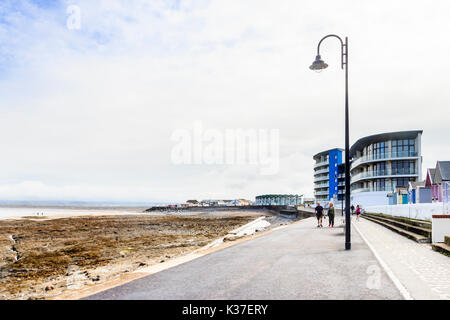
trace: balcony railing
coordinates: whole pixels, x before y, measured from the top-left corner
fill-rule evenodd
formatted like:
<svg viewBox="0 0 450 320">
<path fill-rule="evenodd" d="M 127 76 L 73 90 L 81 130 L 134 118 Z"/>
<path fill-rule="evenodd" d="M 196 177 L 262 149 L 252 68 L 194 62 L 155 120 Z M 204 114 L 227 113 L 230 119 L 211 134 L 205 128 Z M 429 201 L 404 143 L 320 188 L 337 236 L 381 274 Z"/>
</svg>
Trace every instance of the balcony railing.
<svg viewBox="0 0 450 320">
<path fill-rule="evenodd" d="M 327 173 L 329 172 L 329 168 L 325 168 L 327 169 L 323 169 L 315 171 L 314 170 L 314 175 L 317 175 L 323 173 Z"/>
<path fill-rule="evenodd" d="M 351 181 L 353 182 L 357 180 L 359 180 L 363 178 L 368 178 L 386 176 L 410 175 L 416 175 L 418 170 L 406 168 L 408 169 L 396 169 L 378 170 L 362 172 L 355 175 L 351 176 Z"/>
<path fill-rule="evenodd" d="M 327 175 L 325 176 L 320 176 L 314 177 L 314 182 L 322 181 L 325 180 L 329 180 L 329 176 Z"/>
<path fill-rule="evenodd" d="M 418 157 L 418 153 L 414 151 L 390 151 L 392 152 L 379 153 L 366 155 L 358 158 L 352 161 L 352 169 L 361 163 L 370 161 L 385 160 L 398 158 L 417 157 Z"/>
<path fill-rule="evenodd" d="M 329 187 L 329 183 L 328 182 L 326 183 L 315 184 L 314 187 L 314 188 L 318 188 Z"/>
<path fill-rule="evenodd" d="M 328 195 L 329 193 L 329 191 L 316 191 L 318 192 L 314 192 L 314 195 L 318 196 L 321 195 Z"/>
<path fill-rule="evenodd" d="M 327 160 L 325 161 L 319 162 L 314 164 L 314 168 L 316 168 L 322 166 L 329 165 L 329 161 Z"/>
</svg>

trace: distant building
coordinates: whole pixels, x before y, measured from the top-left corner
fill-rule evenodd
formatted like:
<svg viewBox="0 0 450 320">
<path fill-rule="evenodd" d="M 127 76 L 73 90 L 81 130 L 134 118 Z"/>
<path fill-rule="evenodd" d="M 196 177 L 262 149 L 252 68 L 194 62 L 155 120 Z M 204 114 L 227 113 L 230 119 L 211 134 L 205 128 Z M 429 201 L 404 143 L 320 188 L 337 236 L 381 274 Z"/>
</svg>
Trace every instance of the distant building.
<svg viewBox="0 0 450 320">
<path fill-rule="evenodd" d="M 344 184 L 345 186 L 343 175 L 339 175 L 339 166 L 342 165 L 342 159 L 343 149 L 336 148 L 320 152 L 312 157 L 315 161 L 314 168 L 314 190 L 315 202 L 321 202 L 322 205 L 325 205 L 332 200 L 336 204 L 342 200 L 344 196 Z"/>
<path fill-rule="evenodd" d="M 212 199 L 210 200 L 203 200 L 200 202 L 200 206 L 229 206 L 233 205 L 232 202 L 232 200 L 220 200 Z"/>
<path fill-rule="evenodd" d="M 198 206 L 200 205 L 199 201 L 195 200 L 187 200 L 186 203 L 190 206 Z"/>
<path fill-rule="evenodd" d="M 351 202 L 354 206 L 358 204 L 363 206 L 384 205 L 391 203 L 407 203 L 410 183 L 421 181 L 422 173 L 421 138 L 423 130 L 414 130 L 376 134 L 358 139 L 350 148 L 350 174 Z M 344 174 L 339 173 L 339 167 L 344 168 L 345 164 L 342 164 L 342 149 L 332 149 L 318 153 L 314 157 L 315 162 L 314 169 L 314 193 L 316 201 L 321 201 L 326 203 L 332 199 L 344 200 L 345 192 Z M 439 185 L 435 180 L 435 173 L 429 172 L 432 180 L 431 184 Z M 428 187 L 427 180 L 424 187 Z"/>
<path fill-rule="evenodd" d="M 409 193 L 409 203 L 432 203 L 431 189 L 430 187 L 426 187 L 426 180 L 425 180 L 417 182 L 411 181 L 409 183 L 408 195 Z"/>
<path fill-rule="evenodd" d="M 303 198 L 303 204 L 306 205 L 311 205 L 315 203 L 315 198 Z"/>
<path fill-rule="evenodd" d="M 442 202 L 444 198 L 448 192 L 448 186 L 450 183 L 450 161 L 437 161 L 436 168 L 431 168 L 427 169 L 427 176 L 425 182 L 426 187 L 431 188 L 431 194 L 432 202 Z"/>
<path fill-rule="evenodd" d="M 232 205 L 237 206 L 247 206 L 251 205 L 251 201 L 250 200 L 242 199 L 236 199 L 231 201 Z"/>
<path fill-rule="evenodd" d="M 302 201 L 303 195 L 281 194 L 269 194 L 267 195 L 260 195 L 256 197 L 256 201 L 255 204 L 258 205 L 290 205 L 294 206 L 295 205 L 302 204 Z"/>
</svg>

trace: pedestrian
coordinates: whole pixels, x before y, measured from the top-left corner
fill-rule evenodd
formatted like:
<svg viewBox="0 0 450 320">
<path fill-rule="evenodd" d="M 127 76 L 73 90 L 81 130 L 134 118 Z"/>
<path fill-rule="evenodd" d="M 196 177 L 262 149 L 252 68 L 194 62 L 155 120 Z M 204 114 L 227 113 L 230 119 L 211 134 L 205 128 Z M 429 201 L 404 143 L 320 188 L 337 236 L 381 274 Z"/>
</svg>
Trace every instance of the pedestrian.
<svg viewBox="0 0 450 320">
<path fill-rule="evenodd" d="M 322 224 L 323 210 L 323 208 L 320 204 L 320 202 L 318 202 L 316 207 L 315 210 L 316 215 L 318 222 L 317 228 L 318 227 L 323 227 Z"/>
<path fill-rule="evenodd" d="M 351 210 L 352 216 L 354 213 L 355 208 L 353 204 L 352 204 L 350 208 Z"/>
<path fill-rule="evenodd" d="M 357 205 L 356 210 L 356 220 L 360 220 L 359 219 L 361 213 L 361 210 L 359 205 Z"/>
<path fill-rule="evenodd" d="M 334 220 L 335 214 L 334 205 L 335 204 L 331 203 L 330 204 L 327 215 L 328 215 L 329 223 L 329 227 L 334 227 Z"/>
</svg>

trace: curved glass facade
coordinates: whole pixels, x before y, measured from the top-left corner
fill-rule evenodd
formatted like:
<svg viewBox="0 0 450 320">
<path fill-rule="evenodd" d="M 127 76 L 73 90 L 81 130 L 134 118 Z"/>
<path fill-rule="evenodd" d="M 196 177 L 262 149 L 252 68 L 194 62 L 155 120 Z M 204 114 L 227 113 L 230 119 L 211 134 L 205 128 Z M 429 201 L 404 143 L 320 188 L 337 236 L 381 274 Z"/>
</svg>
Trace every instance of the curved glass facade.
<svg viewBox="0 0 450 320">
<path fill-rule="evenodd" d="M 398 139 L 399 133 L 391 133 L 377 136 L 379 141 L 368 143 L 361 143 L 358 147 L 353 149 L 354 154 L 351 165 L 351 192 L 373 192 L 382 191 L 391 192 L 398 188 L 407 188 L 410 181 L 419 181 L 421 174 L 421 159 L 420 155 L 421 143 L 421 131 L 408 133 L 407 138 Z"/>
</svg>

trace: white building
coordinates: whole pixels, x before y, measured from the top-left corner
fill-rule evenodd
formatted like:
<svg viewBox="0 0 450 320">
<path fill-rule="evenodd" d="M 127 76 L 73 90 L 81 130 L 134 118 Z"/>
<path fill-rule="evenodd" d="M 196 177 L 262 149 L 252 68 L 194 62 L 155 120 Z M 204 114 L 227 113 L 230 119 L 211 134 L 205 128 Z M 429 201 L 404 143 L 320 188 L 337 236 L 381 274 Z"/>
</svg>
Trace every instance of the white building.
<svg viewBox="0 0 450 320">
<path fill-rule="evenodd" d="M 377 134 L 359 139 L 350 149 L 351 167 L 351 203 L 355 206 L 358 204 L 363 206 L 386 205 L 390 203 L 389 196 L 395 192 L 403 189 L 407 191 L 410 182 L 417 182 L 422 180 L 421 130 L 414 131 L 405 131 Z"/>
</svg>

